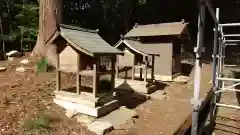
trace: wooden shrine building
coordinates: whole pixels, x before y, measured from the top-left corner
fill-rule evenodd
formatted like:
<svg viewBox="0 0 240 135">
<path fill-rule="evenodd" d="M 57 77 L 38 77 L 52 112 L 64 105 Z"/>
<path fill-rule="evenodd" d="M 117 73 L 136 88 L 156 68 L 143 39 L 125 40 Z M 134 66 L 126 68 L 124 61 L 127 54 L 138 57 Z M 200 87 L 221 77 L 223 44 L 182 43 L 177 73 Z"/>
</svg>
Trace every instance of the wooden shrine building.
<svg viewBox="0 0 240 135">
<path fill-rule="evenodd" d="M 156 45 L 153 44 L 143 45 L 138 39 L 132 40 L 122 38 L 114 47 L 124 52 L 124 56 L 118 56 L 117 58 L 116 71 L 117 77 L 115 82 L 116 84 L 116 88 L 121 89 L 127 89 L 129 88 L 142 93 L 149 93 L 153 90 L 146 87 L 150 85 L 147 84 L 151 84 L 150 88 L 151 87 L 152 87 L 154 80 L 154 64 L 155 60 L 154 60 L 156 56 L 159 56 L 158 52 L 152 49 L 150 49 Z M 125 72 L 124 80 L 119 77 L 119 70 L 122 70 L 122 68 Z M 136 78 L 135 76 L 135 72 L 136 70 L 140 70 L 140 78 Z M 129 75 L 128 74 L 129 69 L 131 69 L 132 73 L 131 74 L 131 80 L 128 79 Z M 151 73 L 151 78 L 147 80 L 148 69 Z M 129 86 L 128 88 L 124 87 L 121 87 L 124 82 L 128 84 Z M 144 78 L 142 82 L 142 77 L 144 73 Z"/>
<path fill-rule="evenodd" d="M 137 25 L 124 36 L 124 41 L 128 41 L 126 42 L 131 46 L 135 46 L 140 47 L 144 46 L 144 50 L 145 50 L 156 53 L 157 54 L 161 56 L 152 60 L 155 60 L 154 69 L 154 77 L 156 80 L 167 81 L 172 81 L 174 77 L 180 74 L 181 72 L 181 47 L 185 42 L 189 40 L 189 36 L 187 28 L 187 24 L 189 24 L 183 21 L 181 22 L 162 23 L 158 24 L 142 25 Z M 139 76 L 139 71 L 134 75 Z M 148 76 L 148 78 L 152 78 L 152 76 Z M 136 44 L 136 40 L 138 40 L 137 45 Z"/>
<path fill-rule="evenodd" d="M 135 78 L 135 69 L 140 69 L 140 80 L 142 80 L 142 71 L 144 71 L 144 79 L 145 83 L 147 81 L 147 77 L 148 69 L 152 70 L 151 71 L 151 80 L 154 80 L 154 60 L 156 56 L 159 56 L 159 53 L 153 49 L 150 48 L 152 48 L 156 45 L 152 44 L 146 44 L 148 45 L 141 44 L 141 42 L 140 41 L 136 39 L 134 40 L 122 39 L 115 45 L 116 48 L 124 52 L 124 55 L 122 56 L 118 56 L 117 65 L 117 77 L 118 75 L 118 69 L 121 67 L 130 67 L 132 70 L 132 74 L 131 76 L 133 81 Z"/>
<path fill-rule="evenodd" d="M 65 25 L 60 25 L 60 32 L 56 34 L 52 40 L 51 38 L 51 42 L 56 44 L 58 49 L 56 68 L 57 72 L 56 77 L 56 92 L 55 90 L 56 97 L 54 100 L 54 102 L 63 107 L 69 110 L 75 111 L 97 117 L 106 113 L 116 108 L 118 103 L 113 98 L 109 98 L 109 96 L 112 96 L 115 82 L 115 68 L 116 56 L 122 54 L 122 52 L 111 46 L 106 42 L 99 36 L 97 31 L 93 30 L 83 29 L 82 28 Z M 66 90 L 64 92 L 61 88 L 60 79 L 60 72 L 76 72 L 76 88 L 74 93 Z M 92 84 L 91 91 L 86 95 L 85 89 L 87 88 L 83 87 L 82 88 L 81 79 L 85 76 L 92 78 Z M 100 76 L 106 76 L 110 77 L 110 90 L 104 90 L 100 89 Z M 106 68 L 100 68 L 100 58 L 106 56 L 110 58 L 110 67 Z M 109 99 L 104 101 L 104 98 Z M 72 57 L 76 55 L 76 58 Z"/>
</svg>

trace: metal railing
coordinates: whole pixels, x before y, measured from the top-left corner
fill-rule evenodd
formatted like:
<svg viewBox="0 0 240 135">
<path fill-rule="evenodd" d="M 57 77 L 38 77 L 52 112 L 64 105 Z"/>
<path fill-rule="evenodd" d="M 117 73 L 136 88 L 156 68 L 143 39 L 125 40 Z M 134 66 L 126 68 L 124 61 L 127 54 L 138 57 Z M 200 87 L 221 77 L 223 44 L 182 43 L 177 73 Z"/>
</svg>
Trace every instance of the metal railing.
<svg viewBox="0 0 240 135">
<path fill-rule="evenodd" d="M 212 17 L 215 23 L 214 42 L 213 56 L 212 54 L 213 60 L 213 90 L 214 94 L 210 104 L 211 104 L 210 121 L 210 126 L 214 126 L 215 121 L 218 107 L 223 107 L 227 108 L 240 109 L 240 106 L 219 103 L 219 95 L 228 92 L 240 92 L 240 90 L 235 87 L 240 85 L 240 79 L 224 77 L 223 73 L 225 65 L 225 52 L 227 46 L 235 45 L 239 45 L 240 42 L 240 34 L 223 33 L 223 29 L 227 27 L 240 27 L 240 23 L 232 23 L 220 24 L 219 17 L 219 9 L 217 8 L 215 13 L 209 0 L 200 0 L 200 6 L 199 19 L 198 30 L 197 45 L 194 50 L 196 54 L 195 72 L 194 85 L 194 96 L 191 102 L 193 106 L 192 117 L 192 124 L 191 135 L 201 135 L 203 131 L 203 127 L 200 126 L 206 123 L 201 123 L 199 127 L 199 119 L 198 121 L 199 113 L 199 109 L 201 105 L 201 102 L 199 98 L 200 89 L 200 85 L 201 79 L 200 81 L 201 67 L 201 55 L 204 49 L 203 45 L 204 41 L 203 37 L 204 29 L 205 18 L 205 14 L 206 6 Z M 239 38 L 238 40 L 234 40 L 228 39 L 232 37 Z M 234 83 L 230 85 L 225 82 L 226 81 Z"/>
</svg>

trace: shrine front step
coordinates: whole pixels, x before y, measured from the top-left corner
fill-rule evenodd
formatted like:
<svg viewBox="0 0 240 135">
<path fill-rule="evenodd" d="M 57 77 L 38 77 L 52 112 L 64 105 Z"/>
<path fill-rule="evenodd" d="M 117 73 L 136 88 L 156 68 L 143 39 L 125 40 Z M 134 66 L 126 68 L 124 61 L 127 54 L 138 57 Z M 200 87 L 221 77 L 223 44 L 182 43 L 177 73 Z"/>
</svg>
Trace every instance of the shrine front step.
<svg viewBox="0 0 240 135">
<path fill-rule="evenodd" d="M 101 106 L 105 104 L 114 100 L 115 100 L 114 92 L 105 93 L 103 94 L 99 94 L 98 97 L 94 98 L 93 97 L 93 96 L 85 94 L 78 94 L 69 92 L 61 91 L 54 91 L 55 95 L 55 98 L 59 100 L 63 100 L 79 104 L 82 104 L 87 105 L 93 107 Z"/>
<path fill-rule="evenodd" d="M 153 82 L 145 82 L 136 80 L 122 79 L 117 78 L 116 80 L 115 78 L 115 89 L 123 90 L 134 91 L 145 94 L 149 94 L 157 90 L 157 84 Z"/>
<path fill-rule="evenodd" d="M 55 98 L 56 99 L 53 99 L 54 102 L 60 106 L 66 109 L 67 110 L 69 110 L 73 112 L 76 112 L 88 115 L 95 117 L 100 117 L 113 111 L 114 111 L 114 110 L 119 108 L 119 101 L 117 100 L 113 100 L 101 106 L 93 107 L 85 104 L 77 103 L 72 102 L 64 100 L 60 100 Z"/>
</svg>

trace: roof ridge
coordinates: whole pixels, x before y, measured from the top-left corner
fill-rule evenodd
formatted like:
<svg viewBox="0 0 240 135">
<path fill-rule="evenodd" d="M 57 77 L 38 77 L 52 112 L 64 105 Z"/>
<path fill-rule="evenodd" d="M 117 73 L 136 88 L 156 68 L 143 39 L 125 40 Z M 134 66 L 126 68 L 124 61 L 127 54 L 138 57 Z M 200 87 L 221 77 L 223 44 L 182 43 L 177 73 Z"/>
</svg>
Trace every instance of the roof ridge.
<svg viewBox="0 0 240 135">
<path fill-rule="evenodd" d="M 95 30 L 83 28 L 75 26 L 63 24 L 60 24 L 60 27 L 68 29 L 81 31 L 86 32 L 93 33 L 97 33 L 100 31 L 97 29 Z"/>
<path fill-rule="evenodd" d="M 185 22 L 181 21 L 177 21 L 175 22 L 167 22 L 159 23 L 147 24 L 139 25 L 139 24 L 134 28 L 139 28 L 140 26 L 140 28 L 145 26 L 149 26 L 160 25 L 167 25 L 171 24 L 169 25 L 174 24 L 188 24 L 188 22 L 183 21 Z"/>
</svg>

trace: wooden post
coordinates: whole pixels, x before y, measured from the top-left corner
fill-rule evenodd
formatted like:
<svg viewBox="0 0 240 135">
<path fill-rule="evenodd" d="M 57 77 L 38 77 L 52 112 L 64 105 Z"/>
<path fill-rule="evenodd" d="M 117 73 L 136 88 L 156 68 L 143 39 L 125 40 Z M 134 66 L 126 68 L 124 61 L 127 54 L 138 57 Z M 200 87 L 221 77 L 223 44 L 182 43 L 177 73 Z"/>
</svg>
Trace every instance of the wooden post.
<svg viewBox="0 0 240 135">
<path fill-rule="evenodd" d="M 154 66 L 155 62 L 155 57 L 156 56 L 152 55 L 152 65 L 151 74 L 151 78 L 153 81 L 155 77 L 154 76 L 154 68 L 155 64 Z"/>
<path fill-rule="evenodd" d="M 115 68 L 116 56 L 112 56 L 111 65 L 111 91 L 115 89 Z"/>
<path fill-rule="evenodd" d="M 142 68 L 140 68 L 140 80 L 142 80 Z"/>
<path fill-rule="evenodd" d="M 147 80 L 147 68 L 148 64 L 147 60 L 148 62 L 148 57 L 146 56 L 144 56 L 144 65 L 145 63 L 144 68 L 144 82 L 148 81 Z"/>
<path fill-rule="evenodd" d="M 79 71 L 80 73 L 80 55 L 78 52 L 77 57 L 77 69 L 76 73 L 77 77 L 76 80 L 77 90 L 77 94 L 80 94 L 80 84 L 81 86 Z"/>
<path fill-rule="evenodd" d="M 93 97 L 96 98 L 97 96 L 99 81 L 99 77 L 97 73 L 98 73 L 99 67 L 99 59 L 97 56 L 96 61 L 93 65 L 93 73 L 94 71 L 93 78 Z"/>
<path fill-rule="evenodd" d="M 60 89 L 60 61 L 59 54 L 57 54 L 56 65 L 56 90 L 59 91 Z"/>
<path fill-rule="evenodd" d="M 134 80 L 135 76 L 135 68 L 133 64 L 132 69 L 132 80 Z"/>
<path fill-rule="evenodd" d="M 116 77 L 117 79 L 119 76 L 119 62 L 118 58 L 119 60 L 118 55 L 115 62 Z"/>
<path fill-rule="evenodd" d="M 129 78 L 128 77 L 128 69 L 127 71 L 128 67 L 126 65 L 124 68 L 125 75 L 125 79 Z"/>
</svg>

